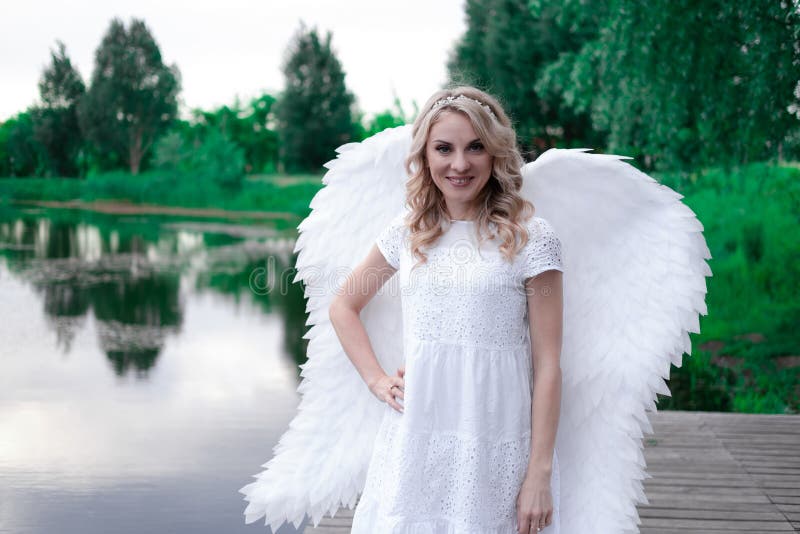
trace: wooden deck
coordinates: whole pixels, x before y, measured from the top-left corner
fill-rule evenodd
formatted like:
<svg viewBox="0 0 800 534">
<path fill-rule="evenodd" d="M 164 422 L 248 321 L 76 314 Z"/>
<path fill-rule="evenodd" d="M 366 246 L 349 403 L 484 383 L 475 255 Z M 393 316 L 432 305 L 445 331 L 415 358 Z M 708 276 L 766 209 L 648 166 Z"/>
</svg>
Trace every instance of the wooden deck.
<svg viewBox="0 0 800 534">
<path fill-rule="evenodd" d="M 800 416 L 730 414 L 702 412 L 665 412 L 650 415 L 656 433 L 645 438 L 645 452 L 650 478 L 644 482 L 650 505 L 639 507 L 642 534 L 717 534 L 735 532 L 762 533 L 766 534 L 800 532 Z M 349 532 L 353 510 L 341 509 L 335 518 L 325 518 L 317 528 L 306 528 L 308 534 L 343 534 Z"/>
</svg>

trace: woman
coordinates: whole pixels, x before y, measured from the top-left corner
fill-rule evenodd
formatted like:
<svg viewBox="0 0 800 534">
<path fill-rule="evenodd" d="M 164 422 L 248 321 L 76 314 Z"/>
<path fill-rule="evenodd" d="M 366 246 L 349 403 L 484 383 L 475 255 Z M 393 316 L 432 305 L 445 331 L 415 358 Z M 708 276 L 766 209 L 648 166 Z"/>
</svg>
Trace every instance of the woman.
<svg viewBox="0 0 800 534">
<path fill-rule="evenodd" d="M 464 86 L 435 94 L 422 110 L 412 129 L 401 127 L 341 148 L 312 203 L 313 213 L 299 225 L 297 278 L 305 283 L 310 323 L 308 361 L 303 365 L 300 410 L 256 481 L 241 489 L 249 503 L 245 512 L 247 523 L 264 516 L 273 531 L 287 520 L 299 525 L 308 514 L 316 526 L 324 515 L 358 504 L 353 521 L 353 533 L 500 534 L 543 532 L 611 534 L 638 532 L 637 503 L 645 503 L 642 435 L 651 431 L 646 412 L 655 410 L 657 394 L 670 394 L 663 379 L 691 348 L 688 332 L 699 332 L 698 314 L 704 314 L 708 251 L 699 221 L 674 192 L 614 156 L 553 149 L 523 167 L 507 117 L 493 97 Z"/>
<path fill-rule="evenodd" d="M 330 318 L 345 351 L 374 396 L 389 406 L 379 433 L 364 492 L 354 517 L 353 532 L 446 532 L 503 533 L 539 531 L 552 524 L 554 512 L 552 481 L 561 381 L 559 362 L 562 323 L 561 270 L 558 241 L 544 219 L 532 218 L 533 206 L 520 196 L 522 162 L 508 118 L 494 98 L 474 88 L 461 87 L 436 93 L 422 110 L 414 125 L 411 151 L 407 161 L 408 230 L 404 220 L 396 221 L 381 234 L 376 245 L 345 281 L 346 290 L 331 305 Z M 359 315 L 375 292 L 399 269 L 402 273 L 407 375 L 389 376 L 378 363 Z M 405 245 L 423 261 L 418 275 L 411 274 L 413 259 Z M 533 400 L 527 377 L 528 359 L 533 367 Z M 494 235 L 479 246 L 478 231 Z M 533 351 L 526 344 L 529 326 Z M 408 402 L 401 406 L 408 382 Z"/>
</svg>

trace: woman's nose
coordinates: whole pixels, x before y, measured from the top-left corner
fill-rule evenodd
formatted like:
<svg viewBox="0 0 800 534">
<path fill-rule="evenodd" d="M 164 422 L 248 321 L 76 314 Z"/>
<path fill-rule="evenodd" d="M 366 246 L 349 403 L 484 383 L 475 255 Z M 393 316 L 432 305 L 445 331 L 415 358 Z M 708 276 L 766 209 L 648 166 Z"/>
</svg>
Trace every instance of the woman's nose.
<svg viewBox="0 0 800 534">
<path fill-rule="evenodd" d="M 466 171 L 469 167 L 469 160 L 463 152 L 457 152 L 455 155 L 451 165 L 454 171 L 461 172 Z"/>
</svg>

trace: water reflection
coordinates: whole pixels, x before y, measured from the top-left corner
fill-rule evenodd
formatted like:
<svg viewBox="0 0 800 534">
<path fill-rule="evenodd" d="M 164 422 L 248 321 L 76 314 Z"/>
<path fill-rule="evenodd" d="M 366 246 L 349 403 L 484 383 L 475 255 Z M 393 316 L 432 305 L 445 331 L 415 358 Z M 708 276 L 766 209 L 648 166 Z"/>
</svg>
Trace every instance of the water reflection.
<svg viewBox="0 0 800 534">
<path fill-rule="evenodd" d="M 99 283 L 92 286 L 88 292 L 94 313 L 99 323 L 98 328 L 99 344 L 120 376 L 133 368 L 139 375 L 145 374 L 154 364 L 163 347 L 165 335 L 179 331 L 182 320 L 182 311 L 179 301 L 180 280 L 176 274 L 155 273 L 148 277 Z"/>
<path fill-rule="evenodd" d="M 293 236 L 267 228 L 202 222 L 86 215 L 67 212 L 24 212 L 0 209 L 0 445 L 0 532 L 29 533 L 76 532 L 264 532 L 263 526 L 244 526 L 240 488 L 268 457 L 297 406 L 298 372 L 306 351 L 300 339 L 306 328 L 302 287 L 293 283 L 283 292 L 255 293 L 249 286 L 254 269 L 270 268 L 291 278 Z"/>
<path fill-rule="evenodd" d="M 118 217 L 104 225 L 40 215 L 35 213 L 15 213 L 16 217 L 0 223 L 0 255 L 6 258 L 10 270 L 31 283 L 43 297 L 42 302 L 51 327 L 58 334 L 58 346 L 69 354 L 75 330 L 83 327 L 87 314 L 91 313 L 98 322 L 98 342 L 118 375 L 133 372 L 142 378 L 155 365 L 169 335 L 179 333 L 182 321 L 181 283 L 190 283 L 195 291 L 210 290 L 227 296 L 239 304 L 243 298 L 254 301 L 266 313 L 282 313 L 286 320 L 288 351 L 299 365 L 305 358 L 305 342 L 299 342 L 305 329 L 305 316 L 302 289 L 298 284 L 286 284 L 284 292 L 258 293 L 250 285 L 253 272 L 268 266 L 290 279 L 294 278 L 291 236 L 252 227 L 204 223 L 169 224 L 161 227 L 151 221 L 129 218 L 121 225 Z"/>
</svg>

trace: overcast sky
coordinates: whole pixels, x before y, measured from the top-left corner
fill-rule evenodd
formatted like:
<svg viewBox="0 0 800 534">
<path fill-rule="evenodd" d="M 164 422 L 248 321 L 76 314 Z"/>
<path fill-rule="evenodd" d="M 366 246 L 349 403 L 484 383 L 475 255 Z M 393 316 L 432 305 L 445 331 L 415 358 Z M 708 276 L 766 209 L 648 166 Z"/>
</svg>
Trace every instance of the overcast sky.
<svg viewBox="0 0 800 534">
<path fill-rule="evenodd" d="M 369 114 L 390 108 L 395 91 L 410 112 L 412 99 L 421 105 L 446 79 L 445 63 L 455 41 L 465 30 L 463 0 L 407 0 L 403 2 L 379 0 L 300 1 L 254 0 L 75 0 L 36 0 L 16 1 L 4 0 L 0 26 L 0 121 L 30 106 L 38 97 L 38 81 L 58 38 L 66 44 L 68 54 L 86 82 L 92 74 L 94 52 L 113 17 L 121 17 L 127 25 L 131 17 L 144 18 L 160 47 L 165 63 L 178 65 L 182 79 L 182 109 L 208 108 L 231 103 L 237 95 L 245 100 L 264 91 L 277 93 L 284 83 L 280 68 L 285 47 L 302 20 L 324 32 L 333 31 L 333 46 L 346 72 L 348 88 L 356 95 L 359 108 Z"/>
</svg>

